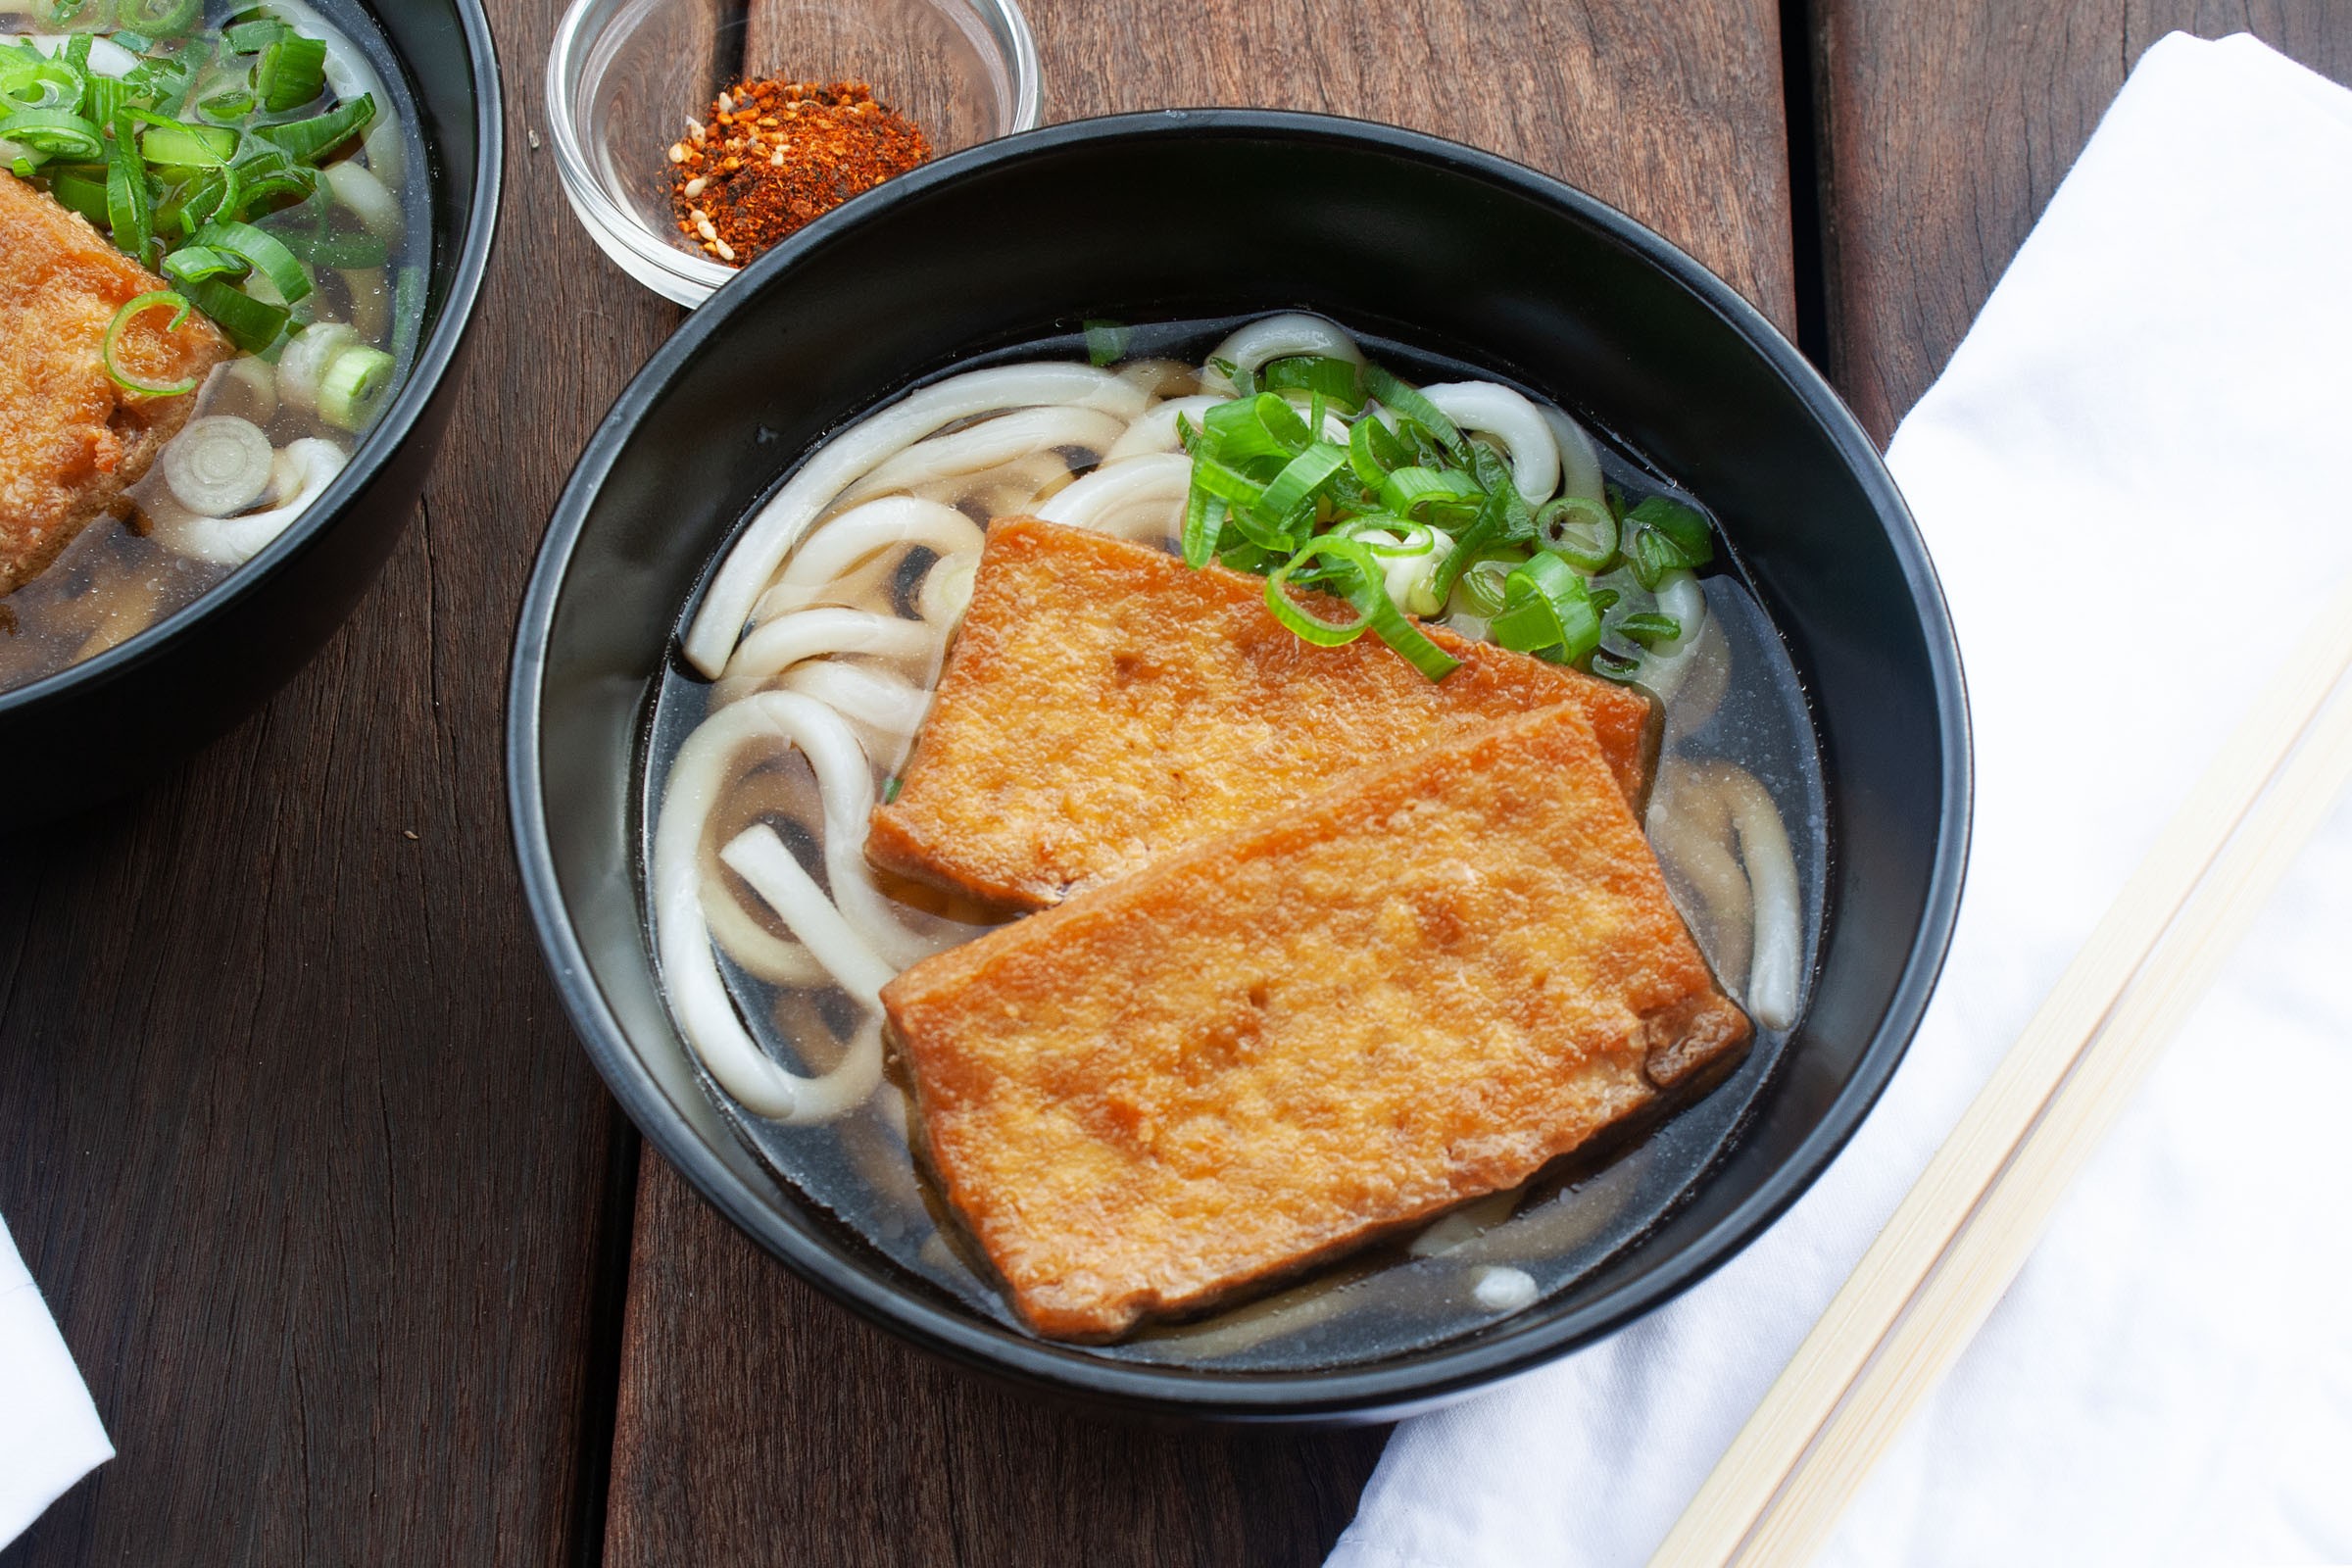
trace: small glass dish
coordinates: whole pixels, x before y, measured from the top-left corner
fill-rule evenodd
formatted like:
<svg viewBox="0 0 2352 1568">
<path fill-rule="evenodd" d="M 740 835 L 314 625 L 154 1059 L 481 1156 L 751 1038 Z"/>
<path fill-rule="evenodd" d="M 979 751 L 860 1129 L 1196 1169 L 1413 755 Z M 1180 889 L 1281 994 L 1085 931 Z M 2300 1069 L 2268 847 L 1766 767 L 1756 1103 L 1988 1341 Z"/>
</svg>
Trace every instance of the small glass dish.
<svg viewBox="0 0 2352 1568">
<path fill-rule="evenodd" d="M 667 149 L 686 133 L 688 118 L 707 119 L 716 93 L 740 79 L 778 76 L 801 81 L 862 80 L 879 100 L 915 121 L 938 156 L 1038 124 L 1042 93 L 1035 41 L 1016 0 L 574 0 L 557 29 L 548 67 L 548 114 L 558 171 L 568 201 L 598 245 L 631 277 L 677 303 L 697 307 L 737 271 L 704 254 L 676 230 Z"/>
</svg>

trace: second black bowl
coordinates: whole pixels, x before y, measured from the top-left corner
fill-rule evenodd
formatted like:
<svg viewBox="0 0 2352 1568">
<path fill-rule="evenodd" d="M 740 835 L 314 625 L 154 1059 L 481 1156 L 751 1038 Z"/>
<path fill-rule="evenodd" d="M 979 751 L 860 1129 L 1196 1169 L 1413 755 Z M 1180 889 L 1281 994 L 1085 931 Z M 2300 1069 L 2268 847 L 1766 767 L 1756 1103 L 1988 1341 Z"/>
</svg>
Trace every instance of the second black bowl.
<svg viewBox="0 0 2352 1568">
<path fill-rule="evenodd" d="M 719 293 L 648 366 L 596 435 L 560 503 L 525 604 L 510 696 L 510 796 L 526 886 L 563 997 L 601 1072 L 653 1144 L 746 1232 L 839 1300 L 933 1350 L 1032 1387 L 1161 1413 L 1270 1420 L 1400 1415 L 1565 1352 L 1669 1298 L 1740 1250 L 1802 1192 L 1849 1137 L 1902 1056 L 1940 964 L 1960 888 L 1969 806 L 1966 720 L 1955 647 L 1923 547 L 1870 441 L 1803 359 L 1735 292 L 1651 232 L 1579 192 L 1503 161 L 1416 134 L 1333 119 L 1243 111 L 1128 116 L 1015 136 L 937 163 L 813 225 Z M 1744 1129 L 1678 1211 L 1570 1288 L 1493 1328 L 1405 1356 L 1310 1372 L 1223 1372 L 1123 1362 L 1029 1338 L 916 1288 L 746 1155 L 701 1092 L 665 1010 L 641 910 L 638 747 L 651 697 L 684 608 L 734 526 L 793 459 L 845 417 L 972 354 L 1067 331 L 1080 317 L 1179 320 L 1293 307 L 1309 309 L 1513 377 L 1590 414 L 1715 509 L 1793 656 L 1814 710 L 1829 800 L 1829 910 L 1810 1007 Z"/>
<path fill-rule="evenodd" d="M 479 0 L 402 0 L 368 7 L 409 78 L 431 166 L 432 243 L 417 355 L 406 383 L 321 497 L 275 540 L 215 588 L 119 646 L 15 690 L 0 693 L 0 821 L 15 828 L 122 796 L 259 706 L 324 645 L 372 582 L 413 515 L 456 397 L 457 364 L 481 287 L 497 220 L 503 170 L 501 83 L 490 29 Z"/>
</svg>

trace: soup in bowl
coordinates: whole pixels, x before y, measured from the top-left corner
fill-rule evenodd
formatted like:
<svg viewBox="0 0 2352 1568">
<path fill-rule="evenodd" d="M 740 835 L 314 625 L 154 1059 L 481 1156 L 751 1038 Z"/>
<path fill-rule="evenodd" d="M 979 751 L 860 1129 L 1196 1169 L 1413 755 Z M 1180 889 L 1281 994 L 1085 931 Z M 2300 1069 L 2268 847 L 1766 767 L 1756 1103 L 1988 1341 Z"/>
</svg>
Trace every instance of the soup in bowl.
<svg viewBox="0 0 2352 1568">
<path fill-rule="evenodd" d="M 648 1135 L 737 1222 L 834 1295 L 933 1348 L 1033 1384 L 1169 1411 L 1277 1418 L 1405 1410 L 1562 1351 L 1666 1298 L 1732 1252 L 1811 1179 L 1864 1112 L 1916 1024 L 1957 897 L 1967 763 L 1955 662 L 1924 555 L 1866 438 L 1791 349 L 1720 282 L 1620 215 L 1527 171 L 1421 136 L 1310 117 L 1211 113 L 1064 126 L 956 157 L 801 237 L 685 329 L 626 396 L 566 491 L 524 612 L 509 739 L 518 840 L 543 937 L 590 1051 Z M 1188 242 L 1180 191 L 1268 189 L 1236 247 Z"/>
</svg>

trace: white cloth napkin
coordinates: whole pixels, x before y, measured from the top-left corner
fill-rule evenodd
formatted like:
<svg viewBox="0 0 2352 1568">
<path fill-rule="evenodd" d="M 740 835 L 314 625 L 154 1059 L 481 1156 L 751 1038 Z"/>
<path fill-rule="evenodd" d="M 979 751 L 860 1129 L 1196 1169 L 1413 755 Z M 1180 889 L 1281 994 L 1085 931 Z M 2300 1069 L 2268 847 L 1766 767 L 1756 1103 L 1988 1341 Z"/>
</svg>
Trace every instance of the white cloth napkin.
<svg viewBox="0 0 2352 1568">
<path fill-rule="evenodd" d="M 1948 968 L 1904 1067 L 1849 1149 L 1783 1222 L 1698 1289 L 1601 1345 L 1494 1394 L 1398 1428 L 1331 1568 L 1643 1563 L 2237 719 L 2352 564 L 2352 95 L 2244 36 L 2207 43 L 2175 33 L 2147 51 L 1940 379 L 1902 425 L 1889 454 L 1949 595 L 1971 687 L 1979 791 L 1971 873 Z M 2352 1563 L 2352 808 L 2342 806 L 2071 1195 L 2039 1250 L 1952 1375 L 1872 1477 L 1824 1558 L 1832 1564 Z"/>
<path fill-rule="evenodd" d="M 4 1222 L 0 1222 L 0 1548 L 18 1537 L 66 1490 L 114 1452 L 92 1403 L 34 1282 L 30 1279 Z"/>
</svg>

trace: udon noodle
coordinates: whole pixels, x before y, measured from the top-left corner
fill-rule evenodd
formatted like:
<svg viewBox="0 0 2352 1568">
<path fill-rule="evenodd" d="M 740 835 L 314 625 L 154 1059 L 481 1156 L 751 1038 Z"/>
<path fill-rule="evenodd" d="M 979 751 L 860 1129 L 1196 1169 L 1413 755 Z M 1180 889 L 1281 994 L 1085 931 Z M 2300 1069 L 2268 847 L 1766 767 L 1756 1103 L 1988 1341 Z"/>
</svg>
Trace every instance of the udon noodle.
<svg viewBox="0 0 2352 1568">
<path fill-rule="evenodd" d="M 1176 549 L 1193 471 L 1179 430 L 1236 392 L 1230 376 L 1298 353 L 1362 362 L 1362 348 L 1333 321 L 1292 313 L 1246 323 L 1195 364 L 1146 358 L 1115 368 L 1047 360 L 972 369 L 926 386 L 833 435 L 757 513 L 719 567 L 682 641 L 687 662 L 708 681 L 708 708 L 670 759 L 652 831 L 649 897 L 660 964 L 679 1027 L 712 1082 L 746 1113 L 789 1128 L 835 1121 L 870 1103 L 902 1128 L 906 1112 L 886 1075 L 876 991 L 903 967 L 983 929 L 984 916 L 926 890 L 883 883 L 862 856 L 866 817 L 903 763 L 965 605 L 989 517 L 1017 513 Z M 1781 806 L 1740 758 L 1698 744 L 1741 673 L 1706 583 L 1684 571 L 1658 582 L 1654 600 L 1680 633 L 1643 650 L 1632 678 L 1662 703 L 1664 749 L 1645 823 L 1686 917 L 1725 985 L 1768 1032 L 1788 1030 L 1802 1005 L 1807 900 Z M 1501 382 L 1466 379 L 1425 386 L 1426 399 L 1507 463 L 1512 483 L 1531 505 L 1565 494 L 1610 503 L 1602 451 L 1575 418 Z M 1488 625 L 1458 591 L 1443 605 L 1427 604 L 1434 552 L 1385 562 L 1395 599 L 1476 638 Z M 1516 1311 L 1542 1293 L 1516 1249 L 1477 1260 L 1476 1310 Z M 1521 1195 L 1507 1193 L 1438 1221 L 1411 1254 L 1440 1257 L 1506 1222 Z M 855 1019 L 810 1054 L 760 1022 L 814 997 Z M 1279 1317 L 1280 1297 L 1225 1316 L 1246 1323 Z M 893 1172 L 873 1181 L 906 1183 L 904 1146 Z"/>
</svg>

